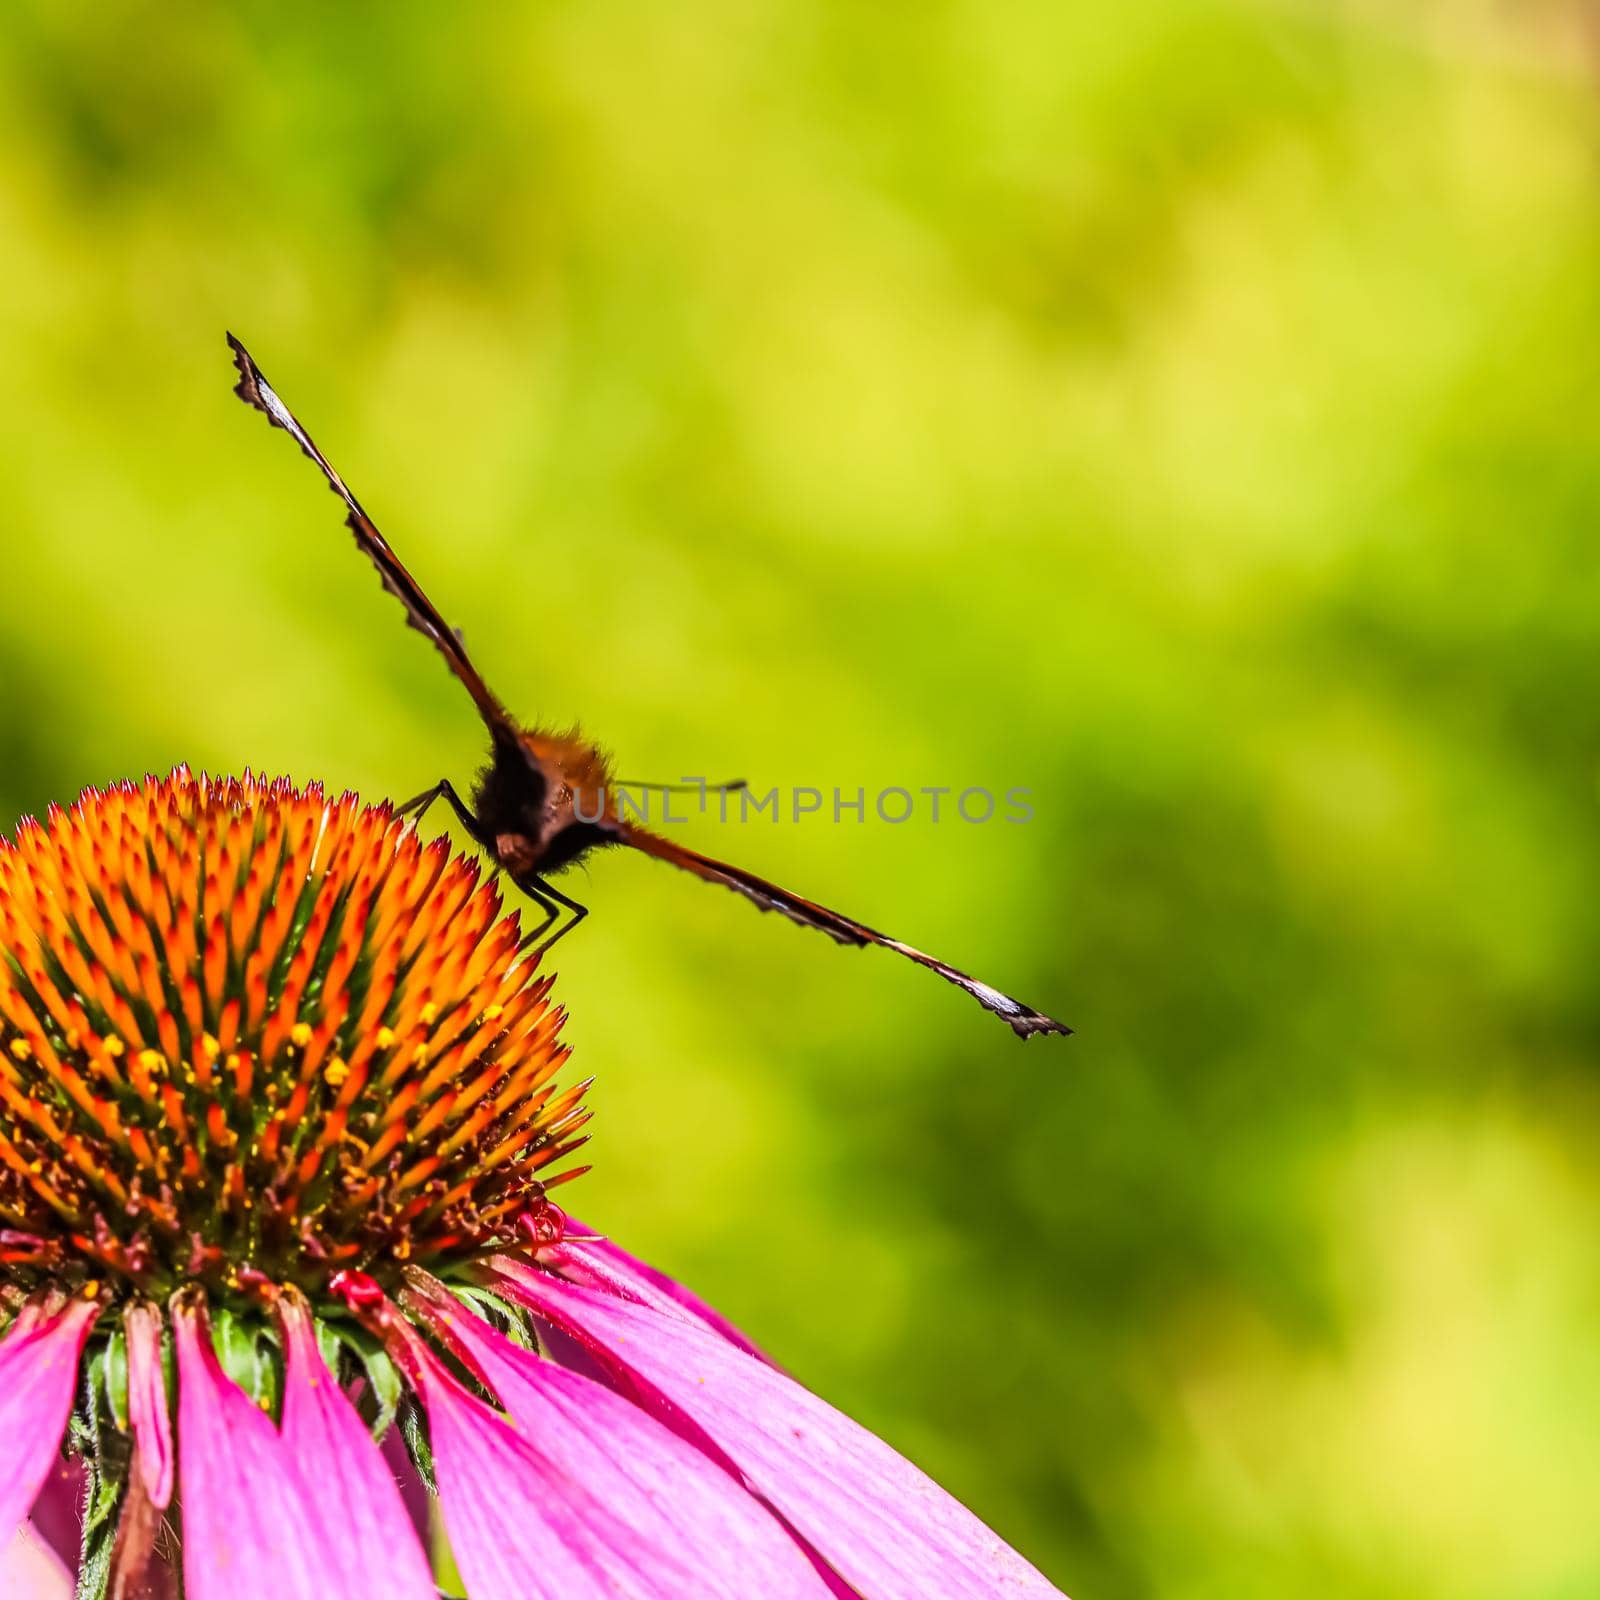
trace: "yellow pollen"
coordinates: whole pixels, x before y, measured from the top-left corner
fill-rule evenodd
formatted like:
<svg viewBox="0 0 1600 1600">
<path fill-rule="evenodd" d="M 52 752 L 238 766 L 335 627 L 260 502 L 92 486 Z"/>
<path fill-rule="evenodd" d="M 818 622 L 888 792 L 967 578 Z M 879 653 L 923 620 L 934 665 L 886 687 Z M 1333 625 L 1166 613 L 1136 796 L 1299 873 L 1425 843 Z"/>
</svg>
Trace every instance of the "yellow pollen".
<svg viewBox="0 0 1600 1600">
<path fill-rule="evenodd" d="M 349 1075 L 349 1066 L 341 1057 L 335 1057 L 327 1064 L 323 1074 L 325 1081 L 332 1087 L 337 1089 L 345 1082 Z"/>
<path fill-rule="evenodd" d="M 83 1284 L 81 1292 L 83 1300 L 93 1300 L 99 1295 L 101 1285 L 98 1279 L 89 1279 Z"/>
<path fill-rule="evenodd" d="M 438 1005 L 430 1001 L 423 1004 L 419 1012 L 419 1020 L 424 1027 L 431 1027 L 437 1019 L 439 1012 Z"/>
<path fill-rule="evenodd" d="M 114 1057 L 120 1057 L 125 1052 L 125 1046 L 120 1037 L 113 1035 L 105 1040 L 105 1049 L 108 1054 Z"/>
<path fill-rule="evenodd" d="M 18 1038 L 12 1041 L 10 1047 L 10 1052 L 17 1060 L 22 1061 L 28 1060 L 32 1055 L 31 1047 L 25 1039 Z"/>
<path fill-rule="evenodd" d="M 483 1011 L 483 1019 L 490 1022 L 497 1021 L 503 1015 L 504 1007 L 499 1004 L 492 1004 Z"/>
<path fill-rule="evenodd" d="M 219 1042 L 209 1033 L 204 1033 L 202 1037 L 202 1048 L 207 1060 L 214 1060 L 220 1052 Z"/>
<path fill-rule="evenodd" d="M 139 1064 L 152 1074 L 159 1073 L 165 1065 L 164 1059 L 160 1053 L 151 1049 L 145 1049 L 139 1052 L 138 1058 Z"/>
<path fill-rule="evenodd" d="M 303 1022 L 298 1022 L 290 1029 L 290 1037 L 294 1045 L 303 1049 L 310 1043 L 313 1031 L 310 1025 Z"/>
<path fill-rule="evenodd" d="M 374 1038 L 375 1047 L 380 1050 L 387 1050 L 393 1046 L 396 1036 L 393 1030 L 387 1026 L 382 1026 L 377 1031 Z"/>
</svg>

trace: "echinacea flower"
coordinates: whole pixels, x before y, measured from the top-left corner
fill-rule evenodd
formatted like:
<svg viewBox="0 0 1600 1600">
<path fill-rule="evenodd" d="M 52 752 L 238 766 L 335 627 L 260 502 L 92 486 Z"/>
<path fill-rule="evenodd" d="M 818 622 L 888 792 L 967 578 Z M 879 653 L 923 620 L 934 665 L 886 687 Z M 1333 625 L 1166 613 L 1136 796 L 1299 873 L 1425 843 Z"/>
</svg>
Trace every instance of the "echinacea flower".
<svg viewBox="0 0 1600 1600">
<path fill-rule="evenodd" d="M 422 1478 L 436 1487 L 445 1533 L 471 1600 L 606 1596 L 771 1600 L 856 1593 L 868 1600 L 1046 1596 L 1058 1591 L 967 1511 L 883 1443 L 783 1374 L 698 1298 L 612 1244 L 583 1234 L 550 1199 L 582 1137 L 584 1084 L 559 1087 L 561 1018 L 492 882 L 382 807 L 253 779 L 212 781 L 180 769 L 168 779 L 92 792 L 0 845 L 0 1548 L 8 1595 L 49 1592 L 51 1557 L 18 1535 L 65 1438 L 89 1472 L 79 1593 L 223 1600 L 434 1599 L 436 1586 L 422 1542 L 376 1439 L 398 1421 Z"/>
</svg>

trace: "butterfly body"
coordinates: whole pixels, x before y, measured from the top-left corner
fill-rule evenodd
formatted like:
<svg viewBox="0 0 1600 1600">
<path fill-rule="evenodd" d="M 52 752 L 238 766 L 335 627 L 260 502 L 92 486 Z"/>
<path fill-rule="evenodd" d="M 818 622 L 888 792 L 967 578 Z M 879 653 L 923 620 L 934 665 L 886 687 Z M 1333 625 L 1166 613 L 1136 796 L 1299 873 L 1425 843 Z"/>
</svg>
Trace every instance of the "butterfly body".
<svg viewBox="0 0 1600 1600">
<path fill-rule="evenodd" d="M 514 879 L 532 873 L 553 873 L 575 863 L 597 845 L 618 842 L 614 790 L 609 763 L 600 749 L 574 732 L 568 735 L 518 730 L 513 737 L 494 737 L 490 764 L 479 776 L 473 790 L 471 810 L 480 842 Z"/>
<path fill-rule="evenodd" d="M 479 674 L 456 631 L 448 626 L 332 465 L 268 383 L 242 344 L 228 335 L 239 377 L 236 394 L 293 437 L 346 506 L 348 528 L 390 592 L 404 605 L 409 625 L 429 638 L 473 700 L 491 739 L 490 761 L 475 785 L 470 804 L 445 779 L 401 809 L 420 815 L 438 798 L 445 798 L 477 842 L 545 913 L 545 921 L 530 937 L 539 956 L 588 913 L 548 879 L 601 845 L 623 845 L 732 890 L 760 908 L 824 933 L 841 945 L 885 948 L 931 970 L 967 993 L 1024 1039 L 1038 1033 L 1071 1033 L 1063 1024 L 919 950 L 730 863 L 706 856 L 622 816 L 610 763 L 599 747 L 574 730 L 564 734 L 520 727 Z"/>
</svg>

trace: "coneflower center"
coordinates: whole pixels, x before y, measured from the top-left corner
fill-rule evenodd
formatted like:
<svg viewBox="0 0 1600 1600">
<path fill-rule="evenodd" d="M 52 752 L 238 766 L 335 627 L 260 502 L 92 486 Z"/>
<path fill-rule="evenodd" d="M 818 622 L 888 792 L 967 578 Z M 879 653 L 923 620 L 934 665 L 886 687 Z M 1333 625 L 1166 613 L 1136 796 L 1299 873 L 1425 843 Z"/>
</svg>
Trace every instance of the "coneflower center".
<svg viewBox="0 0 1600 1600">
<path fill-rule="evenodd" d="M 190 1282 L 225 1300 L 267 1283 L 296 1283 L 318 1301 L 338 1271 L 363 1271 L 387 1286 L 412 1262 L 446 1266 L 515 1239 L 515 1218 L 542 1198 L 548 1166 L 581 1143 L 583 1085 L 557 1091 L 562 1013 L 519 953 L 520 925 L 473 862 L 451 857 L 444 840 L 426 844 L 388 808 L 263 780 L 211 780 L 180 769 L 167 779 L 91 792 L 0 844 L 0 1265 L 11 1285 L 102 1286 L 159 1299 Z"/>
</svg>

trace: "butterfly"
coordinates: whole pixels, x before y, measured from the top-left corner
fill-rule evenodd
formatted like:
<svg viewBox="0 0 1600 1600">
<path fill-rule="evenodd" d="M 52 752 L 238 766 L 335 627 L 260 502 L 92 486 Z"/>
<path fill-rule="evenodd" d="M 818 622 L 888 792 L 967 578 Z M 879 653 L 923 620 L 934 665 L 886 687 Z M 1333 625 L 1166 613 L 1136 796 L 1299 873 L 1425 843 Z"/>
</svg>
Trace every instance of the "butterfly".
<svg viewBox="0 0 1600 1600">
<path fill-rule="evenodd" d="M 449 627 L 346 484 L 268 382 L 242 343 L 231 334 L 227 336 L 239 377 L 235 393 L 288 433 L 321 471 L 347 510 L 347 525 L 387 589 L 404 607 L 409 624 L 432 642 L 473 701 L 491 739 L 490 759 L 467 801 L 446 778 L 398 809 L 419 819 L 436 800 L 446 800 L 469 835 L 542 911 L 544 921 L 528 937 L 538 957 L 589 914 L 549 879 L 598 847 L 622 845 L 742 894 L 756 906 L 827 934 L 842 945 L 888 949 L 940 975 L 1008 1024 L 1018 1036 L 1071 1033 L 1067 1026 L 920 950 L 785 889 L 741 867 L 709 857 L 649 829 L 620 813 L 617 782 L 601 749 L 575 730 L 565 733 L 519 724 L 489 687 L 469 657 L 459 632 Z"/>
</svg>

